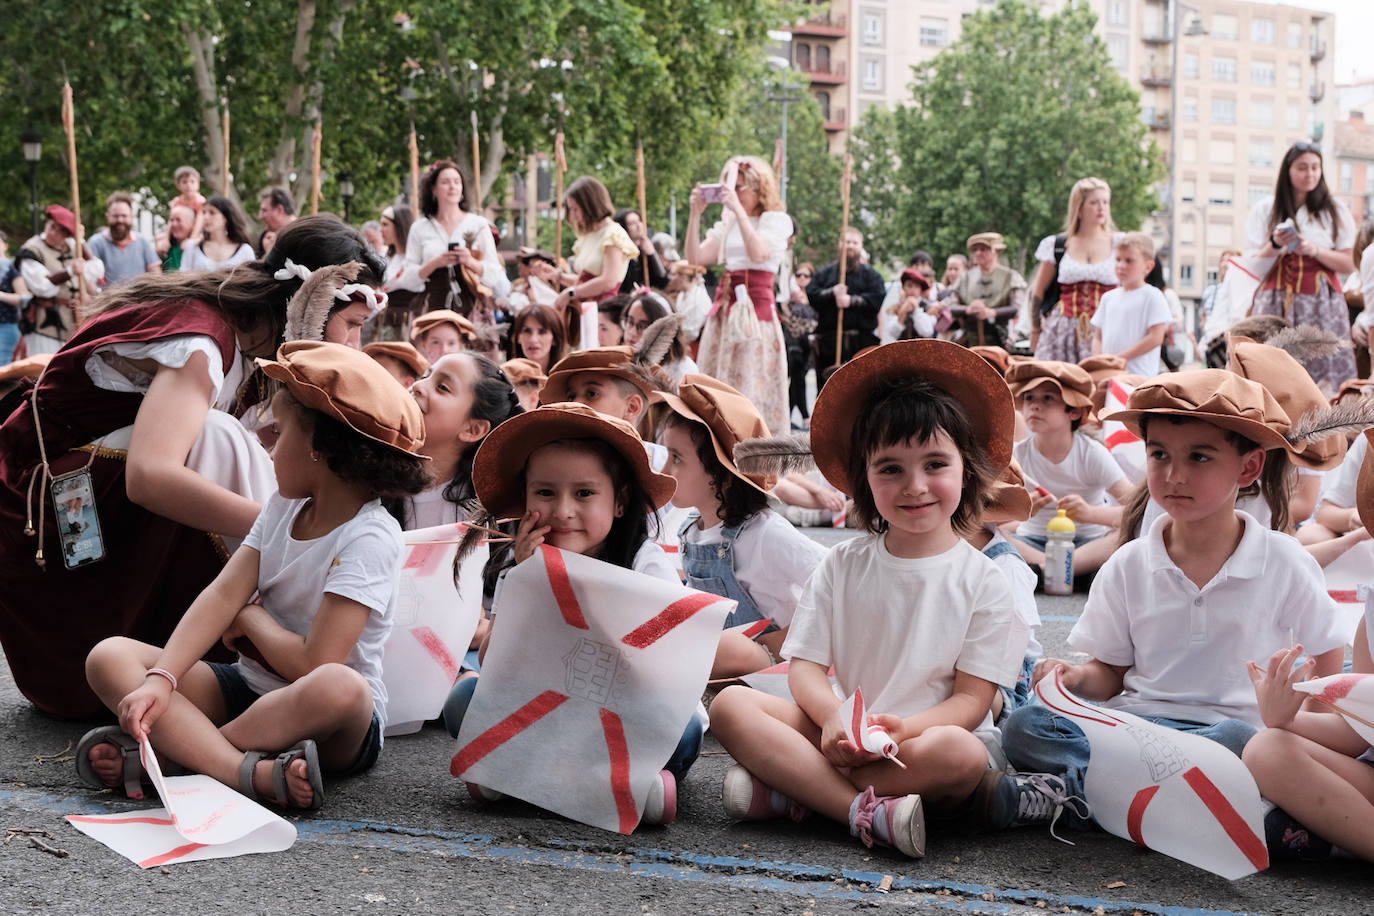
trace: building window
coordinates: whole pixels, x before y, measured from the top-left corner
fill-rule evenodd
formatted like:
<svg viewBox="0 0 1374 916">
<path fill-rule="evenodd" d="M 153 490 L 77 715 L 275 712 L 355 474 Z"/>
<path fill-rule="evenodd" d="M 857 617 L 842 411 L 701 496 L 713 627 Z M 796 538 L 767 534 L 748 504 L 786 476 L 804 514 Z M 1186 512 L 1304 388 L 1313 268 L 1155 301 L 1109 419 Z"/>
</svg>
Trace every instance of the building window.
<svg viewBox="0 0 1374 916">
<path fill-rule="evenodd" d="M 831 72 L 831 53 L 829 45 L 817 45 L 815 53 L 815 70 L 823 73 L 827 73 Z"/>
<path fill-rule="evenodd" d="M 1275 118 L 1274 102 L 1266 100 L 1252 100 L 1249 107 L 1250 121 L 1251 126 L 1255 127 L 1268 128 L 1273 126 Z"/>
<path fill-rule="evenodd" d="M 946 18 L 920 17 L 920 28 L 919 41 L 922 46 L 933 47 L 943 47 L 948 44 L 948 24 Z"/>
<path fill-rule="evenodd" d="M 1129 5 L 1127 0 L 1108 0 L 1106 11 L 1107 24 L 1113 26 L 1128 26 L 1130 21 L 1129 16 Z"/>
<path fill-rule="evenodd" d="M 1236 82 L 1237 74 L 1235 58 L 1225 57 L 1215 57 L 1212 61 L 1212 79 L 1219 82 Z"/>
<path fill-rule="evenodd" d="M 1249 165 L 1253 167 L 1268 168 L 1274 166 L 1274 145 L 1271 140 L 1257 139 L 1252 139 L 1249 144 L 1249 153 L 1248 157 Z"/>
<path fill-rule="evenodd" d="M 1252 208 L 1268 197 L 1272 192 L 1272 187 L 1265 185 L 1250 185 L 1247 190 L 1247 205 Z"/>
<path fill-rule="evenodd" d="M 1192 79 L 1198 78 L 1199 74 L 1199 56 L 1195 53 L 1189 53 L 1184 55 L 1183 68 L 1183 74 L 1185 78 Z"/>
<path fill-rule="evenodd" d="M 1212 19 L 1210 34 L 1213 39 L 1235 40 L 1237 36 L 1237 16 L 1226 14 L 1215 14 Z"/>
<path fill-rule="evenodd" d="M 1276 29 L 1274 20 L 1257 18 L 1251 20 L 1250 30 L 1251 42 L 1256 44 L 1271 45 L 1275 43 Z"/>
<path fill-rule="evenodd" d="M 1342 193 L 1351 193 L 1354 189 L 1354 168 L 1352 163 L 1347 161 L 1340 163 L 1340 167 L 1339 188 Z"/>
<path fill-rule="evenodd" d="M 1194 218 L 1189 218 L 1180 221 L 1178 227 L 1179 243 L 1189 245 L 1195 244 L 1196 240 L 1196 228 Z"/>
<path fill-rule="evenodd" d="M 1189 263 L 1182 263 L 1180 266 L 1180 271 L 1179 275 L 1180 285 L 1191 286 L 1193 281 L 1193 264 Z"/>
<path fill-rule="evenodd" d="M 862 40 L 865 45 L 881 45 L 883 40 L 882 33 L 883 24 L 881 15 L 867 12 L 863 14 Z"/>
<path fill-rule="evenodd" d="M 1218 165 L 1235 165 L 1235 144 L 1233 139 L 1211 139 L 1209 145 L 1209 162 Z"/>
<path fill-rule="evenodd" d="M 1300 64 L 1292 63 L 1287 65 L 1287 85 L 1289 89 L 1300 90 L 1303 84 L 1302 73 L 1302 68 Z"/>
<path fill-rule="evenodd" d="M 811 46 L 806 43 L 798 43 L 795 47 L 795 51 L 796 65 L 797 69 L 803 72 L 809 72 L 812 68 Z"/>
<path fill-rule="evenodd" d="M 1302 124 L 1302 110 L 1300 106 L 1290 105 L 1286 109 L 1286 114 L 1285 125 L 1288 130 L 1293 131 L 1301 130 Z"/>
<path fill-rule="evenodd" d="M 1119 71 L 1125 73 L 1129 67 L 1129 57 L 1130 43 L 1128 37 L 1120 35 L 1110 35 L 1106 42 L 1113 66 Z"/>
<path fill-rule="evenodd" d="M 1230 125 L 1236 123 L 1236 103 L 1234 99 L 1214 98 L 1211 103 L 1211 118 L 1213 123 L 1218 124 Z"/>
<path fill-rule="evenodd" d="M 829 91 L 818 91 L 815 96 L 825 121 L 830 121 L 831 113 L 831 99 Z"/>
<path fill-rule="evenodd" d="M 1180 142 L 1180 155 L 1183 161 L 1188 162 L 1195 162 L 1197 159 L 1197 137 L 1183 137 Z"/>
<path fill-rule="evenodd" d="M 880 91 L 883 86 L 882 59 L 875 57 L 865 57 L 863 61 L 862 84 L 863 89 L 871 91 Z"/>
<path fill-rule="evenodd" d="M 1287 46 L 1290 48 L 1298 48 L 1302 47 L 1303 35 L 1303 27 L 1301 23 L 1297 22 L 1290 22 L 1287 26 Z"/>
<path fill-rule="evenodd" d="M 1189 98 L 1184 100 L 1182 110 L 1182 120 L 1186 122 L 1196 122 L 1198 117 L 1198 101 L 1194 98 Z"/>
<path fill-rule="evenodd" d="M 1273 86 L 1276 82 L 1276 66 L 1274 62 L 1252 61 L 1250 70 L 1251 76 L 1251 81 L 1254 85 Z"/>
<path fill-rule="evenodd" d="M 1185 179 L 1180 182 L 1180 197 L 1182 202 L 1191 203 L 1195 201 L 1196 197 L 1196 182 L 1192 179 Z"/>
<path fill-rule="evenodd" d="M 1208 203 L 1213 205 L 1226 206 L 1233 205 L 1234 187 L 1233 182 L 1219 181 L 1214 181 L 1209 184 L 1209 192 Z"/>
</svg>

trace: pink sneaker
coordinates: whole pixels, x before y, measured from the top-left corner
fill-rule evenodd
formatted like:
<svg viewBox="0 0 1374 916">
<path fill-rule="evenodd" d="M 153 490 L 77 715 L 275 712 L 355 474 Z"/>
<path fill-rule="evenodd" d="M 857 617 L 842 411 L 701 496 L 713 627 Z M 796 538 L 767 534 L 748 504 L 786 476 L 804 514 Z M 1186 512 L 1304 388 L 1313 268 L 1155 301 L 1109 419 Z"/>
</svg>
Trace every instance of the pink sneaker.
<svg viewBox="0 0 1374 916">
<path fill-rule="evenodd" d="M 926 840 L 925 825 L 920 794 L 911 794 L 900 797 L 878 797 L 870 786 L 854 800 L 850 813 L 850 832 L 868 847 L 878 844 L 894 847 L 910 857 L 919 858 L 924 857 Z"/>
<path fill-rule="evenodd" d="M 798 823 L 809 814 L 809 810 L 766 785 L 741 765 L 736 764 L 727 771 L 722 785 L 722 803 L 727 816 L 737 820 L 770 819 L 787 816 Z"/>
<path fill-rule="evenodd" d="M 669 825 L 676 819 L 677 794 L 675 778 L 670 771 L 665 769 L 660 771 L 658 779 L 651 784 L 645 810 L 641 819 L 641 823 L 656 825 Z"/>
<path fill-rule="evenodd" d="M 507 797 L 504 793 L 470 782 L 464 782 L 464 785 L 469 795 L 475 800 L 485 802 L 494 802 L 502 800 Z"/>
</svg>

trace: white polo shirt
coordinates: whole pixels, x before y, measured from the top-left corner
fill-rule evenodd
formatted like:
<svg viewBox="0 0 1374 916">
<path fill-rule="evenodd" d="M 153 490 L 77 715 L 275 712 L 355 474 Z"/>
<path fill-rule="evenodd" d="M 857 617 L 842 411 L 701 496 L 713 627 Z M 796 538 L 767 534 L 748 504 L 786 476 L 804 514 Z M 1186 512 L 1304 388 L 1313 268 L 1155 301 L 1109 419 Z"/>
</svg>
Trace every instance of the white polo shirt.
<svg viewBox="0 0 1374 916">
<path fill-rule="evenodd" d="M 1107 664 L 1128 667 L 1122 692 L 1104 705 L 1133 713 L 1209 724 L 1234 717 L 1262 727 L 1246 661 L 1266 662 L 1275 651 L 1297 641 L 1313 656 L 1344 645 L 1334 603 L 1327 593 L 1322 571 L 1313 557 L 1290 535 L 1270 531 L 1246 513 L 1238 513 L 1246 528 L 1235 551 L 1205 588 L 1199 589 L 1168 556 L 1162 533 L 1172 521 L 1167 515 L 1156 520 L 1145 536 L 1120 548 L 1099 570 L 1081 617 L 1069 636 L 1069 645 Z"/>
<path fill-rule="evenodd" d="M 1368 438 L 1363 435 L 1358 435 L 1351 444 L 1341 464 L 1334 469 L 1326 473 L 1318 502 L 1326 502 L 1336 507 L 1349 508 L 1356 505 L 1356 486 L 1360 469 L 1368 448 Z"/>
</svg>

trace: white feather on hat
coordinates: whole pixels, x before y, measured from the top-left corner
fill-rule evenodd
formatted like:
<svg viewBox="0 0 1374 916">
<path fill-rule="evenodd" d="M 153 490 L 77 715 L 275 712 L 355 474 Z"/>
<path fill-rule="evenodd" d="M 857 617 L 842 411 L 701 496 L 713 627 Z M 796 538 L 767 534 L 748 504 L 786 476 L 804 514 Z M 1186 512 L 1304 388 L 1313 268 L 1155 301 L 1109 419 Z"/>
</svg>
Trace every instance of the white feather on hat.
<svg viewBox="0 0 1374 916">
<path fill-rule="evenodd" d="M 330 313 L 337 301 L 336 293 L 357 278 L 361 266 L 359 262 L 352 261 L 345 264 L 323 267 L 313 271 L 287 305 L 285 341 L 306 340 L 320 341 L 324 339 L 324 329 Z"/>
</svg>

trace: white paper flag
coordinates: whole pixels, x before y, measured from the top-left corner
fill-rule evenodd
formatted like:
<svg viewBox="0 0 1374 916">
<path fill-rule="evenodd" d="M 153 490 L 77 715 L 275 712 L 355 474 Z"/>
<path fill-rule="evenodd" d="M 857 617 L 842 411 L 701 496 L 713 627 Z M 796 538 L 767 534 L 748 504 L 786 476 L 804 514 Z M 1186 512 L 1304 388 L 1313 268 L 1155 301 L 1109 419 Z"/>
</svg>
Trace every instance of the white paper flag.
<svg viewBox="0 0 1374 916">
<path fill-rule="evenodd" d="M 1313 698 L 1330 707 L 1343 716 L 1352 729 L 1368 742 L 1374 746 L 1374 675 L 1353 673 L 1333 675 L 1293 685 L 1295 690 L 1311 694 Z"/>
<path fill-rule="evenodd" d="M 844 724 L 845 736 L 849 741 L 869 752 L 889 759 L 905 769 L 905 765 L 898 758 L 898 744 L 891 737 L 887 731 L 880 726 L 868 723 L 868 714 L 861 690 L 856 688 L 855 694 L 844 701 L 841 707 L 841 716 Z"/>
<path fill-rule="evenodd" d="M 69 815 L 66 819 L 83 832 L 144 868 L 183 862 L 287 850 L 296 839 L 296 828 L 289 822 L 218 781 L 203 775 L 164 777 L 149 743 L 141 743 L 140 755 L 144 769 L 166 807 L 107 815 Z"/>
<path fill-rule="evenodd" d="M 459 541 L 467 529 L 460 523 L 404 532 L 407 545 L 402 555 L 393 625 L 383 654 L 383 681 L 388 692 L 386 736 L 409 734 L 419 730 L 424 722 L 437 717 L 458 673 L 480 618 L 482 593 L 482 572 L 489 553 L 485 543 L 472 551 L 462 564 L 457 588 L 454 583 L 453 564 Z"/>
<path fill-rule="evenodd" d="M 1134 387 L 1112 378 L 1107 387 L 1103 415 L 1108 418 L 1102 422 L 1103 441 L 1118 465 L 1133 483 L 1139 483 L 1145 479 L 1146 466 L 1144 442 L 1122 423 L 1110 420 L 1109 415 L 1113 412 L 1126 409 L 1129 397 Z"/>
<path fill-rule="evenodd" d="M 1365 541 L 1355 545 L 1330 563 L 1323 570 L 1328 592 L 1336 603 L 1340 630 L 1347 644 L 1353 644 L 1357 626 L 1364 613 L 1366 584 L 1374 580 L 1374 541 Z"/>
<path fill-rule="evenodd" d="M 451 770 L 454 775 L 584 823 L 627 834 L 637 826 L 652 784 L 670 756 L 696 708 L 714 658 L 723 621 L 735 602 L 544 545 L 506 575 L 498 596 L 493 631 L 476 691 L 463 721 Z"/>
<path fill-rule="evenodd" d="M 1261 801 L 1254 779 L 1239 758 L 1221 745 L 1206 738 L 1158 725 L 1131 714 L 1084 703 L 1063 688 L 1060 670 L 1051 677 L 1043 677 L 1034 688 L 1041 701 L 1054 711 L 1073 720 L 1089 739 L 1091 750 L 1084 791 L 1095 821 L 1109 832 L 1233 881 L 1268 868 Z"/>
</svg>

